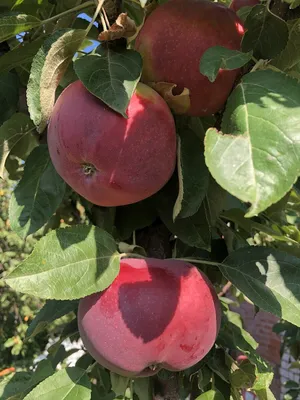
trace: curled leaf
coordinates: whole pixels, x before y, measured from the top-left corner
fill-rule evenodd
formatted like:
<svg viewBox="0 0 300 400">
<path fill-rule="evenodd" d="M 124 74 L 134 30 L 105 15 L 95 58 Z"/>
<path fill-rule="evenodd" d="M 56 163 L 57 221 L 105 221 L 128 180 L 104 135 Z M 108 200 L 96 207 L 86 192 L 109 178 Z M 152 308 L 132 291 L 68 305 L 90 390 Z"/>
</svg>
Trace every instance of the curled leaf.
<svg viewBox="0 0 300 400">
<path fill-rule="evenodd" d="M 151 83 L 146 83 L 161 95 L 172 110 L 177 114 L 184 114 L 189 109 L 190 105 L 190 92 L 188 88 L 184 88 L 179 94 L 176 94 L 177 85 L 172 83 L 162 82 L 149 82 Z"/>
<path fill-rule="evenodd" d="M 118 17 L 114 24 L 108 30 L 101 32 L 98 38 L 99 41 L 110 41 L 122 38 L 126 38 L 131 37 L 135 35 L 137 31 L 137 28 L 135 22 L 129 17 L 128 17 L 127 13 L 121 13 Z"/>
</svg>

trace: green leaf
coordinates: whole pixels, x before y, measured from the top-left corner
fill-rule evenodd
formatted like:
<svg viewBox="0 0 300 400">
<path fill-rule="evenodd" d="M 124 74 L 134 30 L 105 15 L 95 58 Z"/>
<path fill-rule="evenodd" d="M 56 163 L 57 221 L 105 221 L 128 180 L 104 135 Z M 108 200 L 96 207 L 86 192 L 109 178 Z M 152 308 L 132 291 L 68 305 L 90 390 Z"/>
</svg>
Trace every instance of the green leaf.
<svg viewBox="0 0 300 400">
<path fill-rule="evenodd" d="M 218 216 L 223 207 L 225 196 L 225 191 L 212 179 L 210 179 L 208 189 L 205 197 L 198 211 L 193 216 L 185 218 L 178 218 L 174 221 L 172 217 L 172 209 L 169 205 L 174 204 L 178 190 L 176 185 L 174 185 L 174 176 L 161 192 L 159 192 L 156 198 L 157 209 L 160 217 L 169 230 L 175 235 L 184 243 L 192 247 L 210 250 L 212 226 L 214 227 Z"/>
<path fill-rule="evenodd" d="M 23 392 L 28 386 L 28 382 L 29 383 L 32 376 L 32 374 L 25 372 L 18 372 L 11 376 L 7 377 L 0 381 L 0 399 L 3 400 L 7 400 L 11 397 Z"/>
<path fill-rule="evenodd" d="M 27 329 L 26 336 L 27 339 L 32 338 L 44 330 L 45 330 L 48 325 L 55 320 L 71 312 L 76 310 L 78 306 L 78 300 L 72 301 L 68 301 L 48 300 L 41 310 L 38 313 Z"/>
<path fill-rule="evenodd" d="M 291 238 L 283 236 L 282 231 L 275 230 L 265 224 L 258 223 L 252 219 L 246 218 L 244 216 L 244 212 L 240 209 L 234 208 L 228 209 L 230 210 L 222 212 L 222 217 L 226 220 L 232 221 L 233 222 L 248 233 L 248 237 L 251 236 L 257 232 L 262 232 L 269 236 L 270 236 L 277 240 L 285 242 L 291 243 Z"/>
<path fill-rule="evenodd" d="M 227 364 L 226 365 L 225 351 L 222 349 L 214 349 L 213 352 L 213 356 L 209 359 L 207 364 L 210 369 L 216 374 L 224 381 L 228 383 L 229 383 L 230 379 L 230 371 Z"/>
<path fill-rule="evenodd" d="M 132 235 L 133 231 L 145 228 L 153 223 L 157 217 L 157 212 L 155 208 L 155 204 L 153 198 L 151 197 L 149 198 L 137 203 L 125 206 L 117 207 L 116 210 L 115 224 L 117 231 L 117 235 L 120 240 L 126 240 Z"/>
<path fill-rule="evenodd" d="M 145 378 L 139 378 L 134 380 L 133 389 L 134 387 L 134 393 L 137 394 L 138 398 L 141 400 L 151 400 L 153 399 L 152 388 L 151 382 L 149 377 Z"/>
<path fill-rule="evenodd" d="M 75 366 L 83 369 L 87 369 L 90 365 L 94 364 L 94 360 L 92 356 L 88 353 L 84 353 L 76 362 Z"/>
<path fill-rule="evenodd" d="M 210 176 L 209 184 L 208 189 L 206 196 L 202 205 L 204 210 L 204 213 L 209 223 L 210 227 L 214 227 L 221 212 L 224 206 L 226 198 L 227 193 L 220 187 L 214 179 Z"/>
<path fill-rule="evenodd" d="M 55 2 L 57 3 L 56 7 L 56 13 L 61 13 L 65 11 L 73 8 L 77 6 L 81 3 L 81 0 L 60 0 Z"/>
<path fill-rule="evenodd" d="M 258 389 L 265 389 L 271 384 L 274 374 L 271 366 L 266 363 L 258 354 L 256 351 L 258 344 L 248 332 L 244 330 L 240 315 L 231 311 L 225 311 L 220 331 L 217 340 L 218 345 L 231 350 L 235 351 L 237 350 L 246 355 L 251 362 L 256 366 L 256 380 L 254 386 Z"/>
<path fill-rule="evenodd" d="M 243 360 L 237 369 L 236 369 L 231 373 L 230 377 L 230 381 L 231 385 L 238 389 L 251 388 L 253 385 L 256 379 L 255 369 L 255 365 L 251 363 L 251 362 L 247 360 Z"/>
<path fill-rule="evenodd" d="M 68 338 L 72 341 L 80 338 L 78 330 L 78 323 L 77 318 L 66 324 L 64 328 L 60 335 L 59 340 L 50 346 L 47 350 L 49 354 L 48 357 L 50 360 L 52 365 L 56 370 L 57 365 L 61 362 L 68 357 L 68 351 L 66 351 L 65 347 L 62 343 Z"/>
<path fill-rule="evenodd" d="M 197 400 L 225 400 L 222 394 L 217 390 L 212 389 L 202 394 L 195 399 Z"/>
<path fill-rule="evenodd" d="M 0 42 L 6 41 L 8 39 L 15 36 L 20 33 L 25 32 L 41 25 L 42 21 L 34 16 L 23 14 L 13 13 L 9 13 L 11 14 L 5 15 L 0 17 Z"/>
<path fill-rule="evenodd" d="M 116 211 L 116 207 L 105 207 L 94 205 L 83 198 L 81 198 L 81 203 L 85 209 L 85 211 L 88 217 L 93 224 L 94 225 L 106 231 L 107 233 L 112 234 L 114 233 L 114 224 Z"/>
<path fill-rule="evenodd" d="M 285 0 L 284 2 L 290 5 L 289 8 L 292 10 L 298 7 L 299 7 L 300 3 L 300 0 Z"/>
<path fill-rule="evenodd" d="M 141 76 L 142 68 L 142 59 L 139 53 L 133 50 L 125 50 L 115 51 L 111 49 L 99 46 L 97 50 L 97 53 L 80 58 L 75 63 L 75 71 L 78 77 L 83 83 L 86 88 L 93 94 L 114 110 L 126 117 L 126 112 L 129 102 L 134 91 Z"/>
<path fill-rule="evenodd" d="M 79 16 L 77 16 L 77 17 L 72 24 L 72 28 L 75 29 L 87 29 L 90 23 L 89 21 Z M 88 38 L 95 40 L 97 40 L 99 35 L 99 32 L 96 26 L 94 24 L 88 34 Z"/>
<path fill-rule="evenodd" d="M 229 399 L 231 400 L 230 396 L 233 394 L 232 388 L 230 384 L 226 382 L 222 379 L 216 374 L 214 374 L 213 379 L 214 384 L 213 385 L 213 390 L 214 390 L 222 394 L 224 400 Z M 240 400 L 240 398 L 237 398 L 239 399 L 233 397 L 232 400 Z"/>
<path fill-rule="evenodd" d="M 19 100 L 19 80 L 17 75 L 9 72 L 10 73 L 4 73 L 0 75 L 0 125 L 4 123 L 8 119 L 12 116 L 12 115 L 17 109 L 18 104 Z M 1 55 L 0 60 L 3 59 Z"/>
<path fill-rule="evenodd" d="M 231 70 L 235 69 L 240 68 L 246 64 L 250 61 L 252 56 L 252 52 L 246 53 L 241 52 L 236 50 L 232 50 L 221 46 L 214 46 L 205 51 L 200 61 L 200 71 L 203 75 L 207 76 L 210 82 L 214 82 L 217 76 L 220 69 Z"/>
<path fill-rule="evenodd" d="M 32 387 L 37 385 L 37 384 L 45 379 L 51 375 L 55 372 L 50 361 L 51 360 L 45 359 L 40 362 L 37 366 L 36 370 L 35 370 L 29 383 L 29 387 Z"/>
<path fill-rule="evenodd" d="M 103 396 L 102 393 L 100 395 L 97 387 L 96 389 L 94 385 L 93 387 L 91 400 L 121 400 L 125 397 L 120 397 L 119 395 L 117 398 L 114 392 L 112 392 L 108 394 Z"/>
<path fill-rule="evenodd" d="M 288 39 L 288 28 L 286 22 L 273 13 L 264 5 L 258 5 L 253 7 L 248 16 L 245 22 L 245 28 L 246 32 L 242 41 L 242 51 L 247 52 L 253 50 L 255 58 L 271 59 L 277 56 L 286 46 Z"/>
<path fill-rule="evenodd" d="M 21 400 L 38 384 L 45 379 L 52 375 L 55 371 L 52 365 L 50 360 L 47 359 L 40 361 L 31 377 L 31 379 L 22 385 L 20 389 L 13 397 L 9 397 L 8 400 Z"/>
<path fill-rule="evenodd" d="M 53 6 L 50 3 L 51 0 L 50 1 L 46 0 L 9 0 L 10 3 L 10 4 L 9 8 L 13 11 L 17 11 L 18 13 L 22 13 L 39 16 L 40 15 L 48 16 L 50 13 Z M 4 3 L 8 1 L 8 0 L 1 0 L 1 5 L 3 1 Z"/>
<path fill-rule="evenodd" d="M 20 65 L 25 64 L 31 63 L 32 59 L 36 54 L 41 46 L 45 38 L 40 38 L 32 42 L 26 42 L 19 46 L 15 49 L 8 52 L 4 54 L 0 57 L 0 72 L 7 72 L 15 68 Z"/>
<path fill-rule="evenodd" d="M 52 111 L 55 101 L 55 93 L 61 79 L 61 78 L 67 69 L 75 53 L 87 35 L 85 30 L 71 30 L 62 35 L 51 47 L 45 59 L 45 62 L 41 73 L 40 86 L 41 122 L 39 126 L 39 132 L 42 132 L 46 127 Z"/>
<path fill-rule="evenodd" d="M 187 127 L 180 129 L 177 130 L 179 134 L 177 151 L 178 155 L 177 163 L 179 182 L 179 193 L 173 209 L 173 221 L 177 218 L 186 218 L 192 216 L 198 211 L 207 191 L 209 180 L 209 173 L 204 161 L 203 146 L 203 142 L 195 132 Z"/>
<path fill-rule="evenodd" d="M 241 21 L 245 22 L 253 7 L 254 6 L 243 6 L 245 7 L 241 7 L 236 13 L 241 20 Z"/>
<path fill-rule="evenodd" d="M 13 4 L 12 5 L 12 0 L 2 0 L 0 6 L 0 12 L 6 12 L 10 10 L 11 10 L 11 8 Z"/>
<path fill-rule="evenodd" d="M 203 391 L 205 391 L 205 388 L 210 384 L 212 377 L 213 373 L 211 369 L 205 364 L 198 372 L 198 387 Z"/>
<path fill-rule="evenodd" d="M 13 148 L 12 148 L 10 152 L 9 157 L 19 158 L 22 166 L 22 160 L 25 161 L 28 157 L 34 148 L 38 146 L 39 144 L 38 139 L 37 141 L 36 131 L 34 126 L 28 115 L 26 115 L 27 118 L 29 122 L 32 126 L 33 131 L 32 132 L 28 132 L 28 134 L 23 135 Z M 8 167 L 8 162 L 6 162 L 5 167 L 8 171 L 7 165 Z M 23 173 L 23 169 L 22 167 L 22 171 Z"/>
<path fill-rule="evenodd" d="M 172 180 L 165 187 L 157 196 L 157 208 L 160 218 L 170 231 L 172 233 L 178 237 L 181 241 L 190 246 L 210 250 L 211 232 L 208 220 L 206 217 L 203 203 L 197 213 L 190 217 L 186 218 L 179 218 L 174 221 L 173 218 L 171 205 L 176 201 L 176 192 L 172 186 Z"/>
<path fill-rule="evenodd" d="M 77 299 L 103 290 L 109 286 L 119 273 L 120 256 L 117 252 L 117 246 L 112 237 L 104 231 L 96 227 L 88 226 L 75 226 L 52 231 L 40 240 L 36 245 L 31 255 L 6 277 L 6 282 L 13 288 L 18 291 L 46 299 L 66 300 Z"/>
<path fill-rule="evenodd" d="M 121 5 L 122 11 L 127 13 L 129 17 L 135 21 L 137 27 L 141 26 L 143 23 L 145 19 L 145 8 L 142 8 L 141 5 L 131 0 L 123 0 Z"/>
<path fill-rule="evenodd" d="M 245 217 L 251 217 L 263 211 L 271 205 L 279 201 L 291 188 L 300 172 L 300 147 L 298 126 L 300 122 L 300 86 L 297 81 L 279 72 L 266 70 L 264 71 L 257 71 L 244 76 L 229 98 L 223 118 L 222 133 L 213 128 L 207 131 L 205 142 L 205 153 L 206 163 L 212 175 L 223 188 L 236 197 L 243 201 L 253 203 Z"/>
<path fill-rule="evenodd" d="M 298 79 L 300 76 L 300 19 L 294 19 L 296 20 L 287 21 L 289 32 L 289 37 L 288 42 L 284 50 L 272 61 L 272 65 L 273 65 L 285 72 L 290 74 Z"/>
<path fill-rule="evenodd" d="M 110 372 L 110 374 L 112 389 L 117 396 L 122 395 L 120 396 L 124 396 L 129 383 L 129 378 L 117 374 L 113 372 Z"/>
<path fill-rule="evenodd" d="M 198 258 L 204 260 L 204 259 L 211 260 L 210 253 L 210 252 L 195 247 L 191 247 L 183 243 L 181 240 L 177 239 L 173 250 L 173 256 L 176 258 Z M 209 266 L 210 270 L 211 269 L 213 267 Z"/>
<path fill-rule="evenodd" d="M 256 394 L 259 400 L 276 400 L 275 396 L 274 395 L 269 388 L 264 388 L 266 389 L 256 390 L 255 389 L 255 394 Z"/>
<path fill-rule="evenodd" d="M 39 229 L 49 220 L 60 204 L 63 198 L 66 188 L 66 184 L 57 173 L 51 161 L 47 146 L 41 145 L 34 149 L 28 158 L 25 165 L 24 175 L 12 194 L 9 210 L 9 216 L 12 229 L 23 238 L 35 232 Z"/>
<path fill-rule="evenodd" d="M 123 253 L 135 254 L 139 254 L 144 257 L 147 257 L 147 254 L 144 248 L 140 246 L 132 244 L 131 245 L 124 242 L 119 242 L 118 247 L 120 252 Z"/>
<path fill-rule="evenodd" d="M 27 101 L 29 113 L 32 120 L 36 126 L 40 126 L 42 119 L 41 109 L 40 90 L 40 84 L 42 72 L 44 67 L 47 55 L 48 54 L 53 43 L 55 43 L 67 30 L 59 30 L 49 37 L 45 41 L 34 57 L 31 67 L 30 75 L 27 88 Z"/>
<path fill-rule="evenodd" d="M 0 127 L 0 177 L 3 178 L 4 176 L 4 169 L 7 158 L 12 151 L 17 147 L 15 146 L 27 137 L 27 136 L 31 136 L 31 140 L 34 140 L 31 134 L 35 129 L 35 128 L 30 119 L 26 114 L 16 113 L 7 121 Z"/>
<path fill-rule="evenodd" d="M 300 303 L 299 299 L 300 289 L 300 284 L 297 277 L 300 273 L 300 259 L 283 252 L 274 249 L 263 247 L 246 247 L 231 253 L 220 267 L 223 274 L 255 304 L 262 309 L 288 321 L 300 327 Z"/>
<path fill-rule="evenodd" d="M 62 77 L 78 48 L 86 37 L 86 31 L 82 30 L 62 30 L 57 32 L 47 40 L 36 55 L 33 61 L 27 91 L 27 99 L 29 112 L 32 119 L 37 127 L 39 132 L 43 132 L 46 127 L 52 111 L 55 100 L 55 93 L 58 85 Z"/>
<path fill-rule="evenodd" d="M 23 400 L 38 400 L 36 399 L 51 400 L 55 399 L 64 400 L 90 400 L 91 394 L 91 384 L 85 370 L 75 367 L 71 368 L 62 369 L 42 382 L 27 395 Z"/>
</svg>

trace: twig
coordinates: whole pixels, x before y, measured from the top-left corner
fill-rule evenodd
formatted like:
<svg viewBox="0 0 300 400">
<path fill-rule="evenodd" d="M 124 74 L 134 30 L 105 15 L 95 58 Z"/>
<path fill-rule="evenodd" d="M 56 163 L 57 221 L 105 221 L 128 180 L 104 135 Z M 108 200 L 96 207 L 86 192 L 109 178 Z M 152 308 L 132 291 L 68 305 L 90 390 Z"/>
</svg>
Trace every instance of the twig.
<svg viewBox="0 0 300 400">
<path fill-rule="evenodd" d="M 102 12 L 106 21 L 107 27 L 110 28 L 110 24 L 106 11 L 104 7 L 102 10 Z"/>
<path fill-rule="evenodd" d="M 232 283 L 231 282 L 227 282 L 224 286 L 222 290 L 218 293 L 218 297 L 223 297 L 228 291 L 232 286 Z"/>
<path fill-rule="evenodd" d="M 88 34 L 97 18 L 99 13 L 100 13 L 102 8 L 105 1 L 106 0 L 98 0 L 98 5 L 95 12 L 93 17 L 89 25 L 86 30 L 87 35 Z"/>
</svg>

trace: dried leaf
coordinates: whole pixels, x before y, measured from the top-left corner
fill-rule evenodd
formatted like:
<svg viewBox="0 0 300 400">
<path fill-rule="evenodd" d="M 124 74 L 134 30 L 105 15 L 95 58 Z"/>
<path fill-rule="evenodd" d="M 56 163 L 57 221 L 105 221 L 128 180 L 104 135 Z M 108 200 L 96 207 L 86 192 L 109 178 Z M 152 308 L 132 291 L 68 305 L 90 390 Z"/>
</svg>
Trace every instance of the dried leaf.
<svg viewBox="0 0 300 400">
<path fill-rule="evenodd" d="M 101 32 L 98 38 L 99 41 L 110 41 L 122 38 L 123 37 L 127 38 L 135 35 L 137 31 L 137 28 L 135 22 L 129 17 L 128 17 L 127 13 L 121 13 L 118 17 L 116 21 L 108 30 Z"/>
<path fill-rule="evenodd" d="M 162 82 L 149 82 L 151 83 L 146 83 L 161 95 L 172 110 L 177 114 L 185 114 L 188 109 L 189 109 L 190 105 L 190 93 L 189 89 L 185 88 L 183 90 L 180 94 L 174 94 L 172 89 L 175 89 L 177 85 L 172 83 Z"/>
</svg>

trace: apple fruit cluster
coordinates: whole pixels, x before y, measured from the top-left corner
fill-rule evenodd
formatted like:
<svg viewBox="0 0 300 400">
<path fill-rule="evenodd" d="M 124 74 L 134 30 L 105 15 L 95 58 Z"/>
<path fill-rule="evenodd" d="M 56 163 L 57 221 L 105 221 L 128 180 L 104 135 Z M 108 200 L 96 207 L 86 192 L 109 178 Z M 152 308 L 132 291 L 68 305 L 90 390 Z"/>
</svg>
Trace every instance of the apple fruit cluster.
<svg viewBox="0 0 300 400">
<path fill-rule="evenodd" d="M 179 96 L 185 91 L 189 96 L 180 112 L 192 116 L 206 116 L 218 112 L 224 105 L 239 74 L 239 70 L 220 70 L 213 83 L 200 73 L 199 66 L 200 60 L 205 51 L 213 46 L 220 46 L 239 51 L 244 30 L 241 22 L 234 11 L 222 5 L 206 0 L 171 0 L 156 8 L 146 20 L 135 41 L 135 49 L 141 53 L 143 60 L 142 83 L 138 84 L 127 108 L 127 118 L 123 117 L 90 93 L 80 81 L 72 82 L 62 93 L 55 104 L 48 130 L 48 145 L 53 164 L 60 176 L 79 194 L 94 204 L 107 207 L 124 205 L 139 202 L 160 190 L 172 176 L 176 163 L 176 130 L 173 115 L 165 100 L 153 88 L 160 84 L 174 84 L 172 96 Z M 162 368 L 174 371 L 183 370 L 199 362 L 208 352 L 215 342 L 220 325 L 220 304 L 214 288 L 205 275 L 194 266 L 184 261 L 127 258 L 121 260 L 119 275 L 106 290 L 81 299 L 78 316 L 79 329 L 84 344 L 92 356 L 106 368 L 125 376 L 149 376 L 155 374 Z"/>
</svg>

